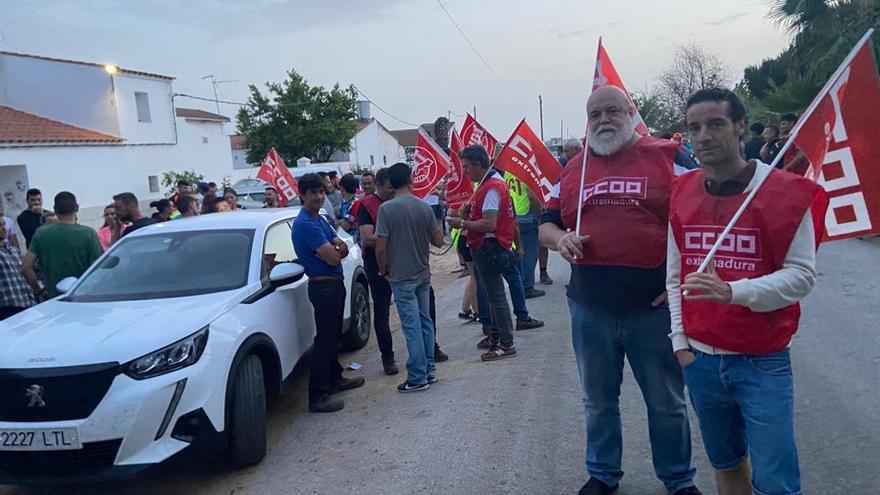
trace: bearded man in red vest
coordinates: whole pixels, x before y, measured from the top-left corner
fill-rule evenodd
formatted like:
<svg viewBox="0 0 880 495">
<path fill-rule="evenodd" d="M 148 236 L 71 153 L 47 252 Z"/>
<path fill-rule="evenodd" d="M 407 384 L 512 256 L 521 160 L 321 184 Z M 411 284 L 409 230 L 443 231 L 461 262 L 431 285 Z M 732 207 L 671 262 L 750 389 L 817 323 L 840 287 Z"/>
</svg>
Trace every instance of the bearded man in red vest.
<svg viewBox="0 0 880 495">
<path fill-rule="evenodd" d="M 580 373 L 587 424 L 586 466 L 590 478 L 579 493 L 583 495 L 614 493 L 622 477 L 622 440 L 619 398 L 625 355 L 642 392 L 647 408 L 654 470 L 671 495 L 700 494 L 693 482 L 695 471 L 691 461 L 691 441 L 682 376 L 667 335 L 670 323 L 665 294 L 666 248 L 669 198 L 675 171 L 676 143 L 636 134 L 635 109 L 624 91 L 610 86 L 596 89 L 588 100 L 588 148 L 572 158 L 564 170 L 541 219 L 540 236 L 543 244 L 558 251 L 573 267 L 567 294 L 572 324 L 572 341 Z M 587 153 L 586 177 L 581 185 L 583 153 Z M 582 218 L 581 232 L 574 232 L 579 214 Z"/>
<path fill-rule="evenodd" d="M 739 155 L 739 144 L 746 129 L 746 111 L 738 97 L 730 90 L 708 89 L 693 94 L 687 104 L 687 128 L 703 168 L 678 178 L 670 201 L 667 282 L 672 325 L 670 337 L 696 411 L 708 457 L 715 470 L 719 494 L 801 494 L 801 487 L 793 424 L 793 382 L 789 348 L 801 314 L 797 303 L 809 294 L 816 280 L 815 251 L 823 234 L 827 197 L 819 185 L 756 160 L 746 161 Z M 696 271 L 748 193 L 766 180 L 720 247 L 705 274 Z"/>
</svg>

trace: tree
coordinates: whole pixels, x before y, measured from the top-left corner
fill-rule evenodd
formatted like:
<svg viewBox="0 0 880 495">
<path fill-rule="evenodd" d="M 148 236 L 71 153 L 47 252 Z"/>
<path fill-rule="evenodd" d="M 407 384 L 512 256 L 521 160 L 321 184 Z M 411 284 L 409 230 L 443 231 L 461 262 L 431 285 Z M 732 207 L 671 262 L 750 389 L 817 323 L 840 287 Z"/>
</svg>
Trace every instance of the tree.
<svg viewBox="0 0 880 495">
<path fill-rule="evenodd" d="M 435 141 L 445 152 L 449 153 L 449 146 L 450 138 L 449 133 L 451 126 L 450 120 L 442 116 L 436 119 L 434 123 L 434 137 Z"/>
<path fill-rule="evenodd" d="M 695 44 L 677 46 L 674 55 L 672 65 L 662 72 L 658 79 L 656 89 L 657 95 L 668 108 L 674 121 L 680 130 L 684 125 L 685 110 L 687 99 L 695 92 L 701 89 L 716 87 L 728 87 L 730 83 L 729 69 L 718 56 L 707 52 L 699 45 Z"/>
<path fill-rule="evenodd" d="M 679 118 L 674 111 L 656 89 L 652 90 L 646 89 L 647 90 L 633 92 L 631 95 L 633 101 L 649 131 L 653 134 L 658 135 L 666 133 L 673 133 L 681 129 Z"/>
<path fill-rule="evenodd" d="M 880 27 L 880 0 L 771 0 L 769 17 L 779 26 L 793 36 L 790 46 L 779 56 L 764 61 L 759 65 L 748 67 L 744 73 L 744 81 L 750 92 L 767 108 L 776 112 L 801 111 L 809 104 L 858 39 L 871 27 Z M 876 45 L 875 56 L 880 55 Z"/>
<path fill-rule="evenodd" d="M 310 86 L 300 74 L 292 69 L 288 73 L 288 79 L 281 83 L 266 82 L 266 94 L 260 92 L 256 85 L 250 85 L 251 95 L 246 106 L 241 108 L 237 114 L 238 132 L 244 135 L 249 145 L 247 160 L 253 163 L 260 162 L 269 148 L 274 147 L 286 163 L 293 166 L 296 160 L 304 156 L 309 157 L 316 162 L 327 161 L 336 150 L 350 151 L 350 142 L 356 131 L 355 111 L 357 91 L 353 85 L 342 89 L 337 82 L 329 91 L 321 86 Z"/>
<path fill-rule="evenodd" d="M 204 180 L 204 176 L 192 170 L 181 171 L 183 172 L 171 171 L 167 171 L 163 173 L 162 180 L 162 186 L 166 188 L 166 197 L 172 197 L 177 191 L 177 187 L 178 181 L 183 180 L 187 181 L 191 185 L 195 185 L 196 183 Z"/>
</svg>

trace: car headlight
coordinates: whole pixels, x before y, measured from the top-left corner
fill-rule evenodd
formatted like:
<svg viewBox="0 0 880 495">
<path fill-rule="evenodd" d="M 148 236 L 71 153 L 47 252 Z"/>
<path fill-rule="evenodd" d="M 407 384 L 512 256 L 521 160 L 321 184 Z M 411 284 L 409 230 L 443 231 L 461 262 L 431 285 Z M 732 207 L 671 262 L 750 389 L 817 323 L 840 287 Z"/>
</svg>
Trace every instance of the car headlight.
<svg viewBox="0 0 880 495">
<path fill-rule="evenodd" d="M 124 373 L 131 378 L 138 380 L 150 378 L 178 370 L 196 363 L 200 358 L 206 346 L 209 327 L 207 326 L 197 332 L 177 342 L 128 363 L 124 367 Z"/>
</svg>

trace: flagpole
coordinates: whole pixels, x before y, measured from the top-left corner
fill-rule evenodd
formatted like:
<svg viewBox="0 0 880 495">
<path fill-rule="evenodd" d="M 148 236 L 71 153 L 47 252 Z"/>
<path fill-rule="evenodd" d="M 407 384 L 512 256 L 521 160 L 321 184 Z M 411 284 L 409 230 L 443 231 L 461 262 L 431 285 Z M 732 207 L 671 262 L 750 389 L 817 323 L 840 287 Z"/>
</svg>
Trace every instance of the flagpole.
<svg viewBox="0 0 880 495">
<path fill-rule="evenodd" d="M 836 82 L 874 32 L 872 27 L 859 41 L 840 65 L 798 121 L 783 146 L 774 158 L 769 167 L 774 168 L 794 142 L 803 125 L 813 114 L 830 89 Z M 713 246 L 697 270 L 698 274 L 706 270 L 723 242 L 741 216 L 769 175 L 769 173 L 759 179 L 723 231 L 717 238 Z"/>
<path fill-rule="evenodd" d="M 587 110 L 587 120 L 585 126 L 585 140 L 582 152 L 583 156 L 581 168 L 580 180 L 578 190 L 578 206 L 575 232 L 579 238 L 581 235 L 581 227 L 583 204 L 583 192 L 587 160 L 588 150 L 586 136 L 588 136 L 589 128 L 589 113 Z M 600 35 L 597 50 L 597 62 L 602 46 L 602 38 Z M 596 83 L 594 79 L 594 87 Z"/>
</svg>

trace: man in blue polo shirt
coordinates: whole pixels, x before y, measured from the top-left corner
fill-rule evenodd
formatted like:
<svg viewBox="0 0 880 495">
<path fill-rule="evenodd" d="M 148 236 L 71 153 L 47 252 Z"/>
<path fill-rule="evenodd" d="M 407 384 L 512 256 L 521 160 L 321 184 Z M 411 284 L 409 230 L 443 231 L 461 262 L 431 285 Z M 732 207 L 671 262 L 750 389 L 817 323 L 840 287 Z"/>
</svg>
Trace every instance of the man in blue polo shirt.
<svg viewBox="0 0 880 495">
<path fill-rule="evenodd" d="M 310 367 L 309 388 L 309 412 L 336 412 L 344 407 L 343 400 L 330 398 L 333 393 L 364 386 L 364 377 L 346 378 L 342 376 L 343 369 L 338 360 L 338 344 L 342 332 L 344 308 L 346 297 L 342 261 L 349 253 L 347 244 L 336 235 L 336 230 L 319 214 L 325 199 L 324 181 L 316 174 L 305 174 L 298 182 L 301 195 L 302 209 L 293 223 L 292 234 L 293 245 L 299 261 L 308 277 L 308 296 L 314 308 L 316 330 Z"/>
</svg>

